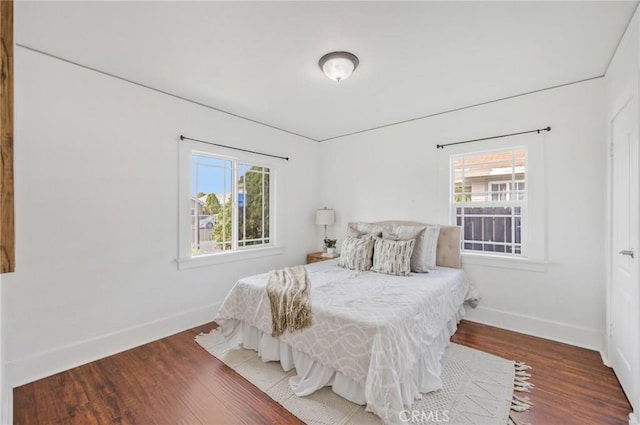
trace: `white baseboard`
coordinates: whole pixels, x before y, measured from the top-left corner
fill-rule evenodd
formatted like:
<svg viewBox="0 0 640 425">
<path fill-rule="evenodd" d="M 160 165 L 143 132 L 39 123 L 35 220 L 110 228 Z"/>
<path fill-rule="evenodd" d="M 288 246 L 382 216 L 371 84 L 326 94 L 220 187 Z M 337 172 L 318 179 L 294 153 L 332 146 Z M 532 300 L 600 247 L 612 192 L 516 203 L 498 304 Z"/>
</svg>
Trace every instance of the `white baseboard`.
<svg viewBox="0 0 640 425">
<path fill-rule="evenodd" d="M 640 422 L 634 412 L 631 412 L 629 415 L 629 425 L 640 425 Z"/>
<path fill-rule="evenodd" d="M 212 321 L 222 303 L 215 303 L 136 326 L 50 350 L 25 358 L 7 362 L 6 367 L 6 380 L 10 391 L 15 387 L 112 355 L 179 332 Z"/>
<path fill-rule="evenodd" d="M 604 330 L 592 329 L 533 317 L 510 312 L 502 311 L 482 306 L 478 306 L 477 308 L 469 312 L 465 319 L 472 321 L 543 338 L 597 351 L 602 352 L 604 337 Z"/>
</svg>

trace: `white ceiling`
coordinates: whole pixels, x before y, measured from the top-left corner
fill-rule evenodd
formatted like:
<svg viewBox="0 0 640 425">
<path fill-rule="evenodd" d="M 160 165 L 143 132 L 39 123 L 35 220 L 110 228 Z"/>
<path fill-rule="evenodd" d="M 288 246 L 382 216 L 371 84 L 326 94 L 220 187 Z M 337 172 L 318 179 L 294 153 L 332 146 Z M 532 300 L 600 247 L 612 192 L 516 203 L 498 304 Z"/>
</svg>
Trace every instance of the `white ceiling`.
<svg viewBox="0 0 640 425">
<path fill-rule="evenodd" d="M 316 140 L 326 139 L 453 109 L 603 75 L 636 6 L 637 1 L 544 2 L 389 2 L 17 2 L 15 8 L 16 43 L 38 50 Z M 359 56 L 360 66 L 348 80 L 335 84 L 320 72 L 318 58 L 333 50 L 347 50 Z"/>
</svg>

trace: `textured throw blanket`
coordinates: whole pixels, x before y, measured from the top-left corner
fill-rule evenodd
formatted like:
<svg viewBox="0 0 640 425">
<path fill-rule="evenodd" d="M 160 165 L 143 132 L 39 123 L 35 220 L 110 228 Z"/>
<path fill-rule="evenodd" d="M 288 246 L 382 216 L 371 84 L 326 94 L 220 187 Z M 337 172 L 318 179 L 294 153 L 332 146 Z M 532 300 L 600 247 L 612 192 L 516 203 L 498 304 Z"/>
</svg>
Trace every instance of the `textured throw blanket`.
<svg viewBox="0 0 640 425">
<path fill-rule="evenodd" d="M 270 271 L 268 276 L 267 291 L 271 307 L 272 325 L 272 336 L 275 337 L 282 335 L 286 330 L 291 332 L 311 326 L 312 322 L 312 317 L 310 297 L 310 283 L 305 266 L 297 266 L 293 267 Z"/>
</svg>

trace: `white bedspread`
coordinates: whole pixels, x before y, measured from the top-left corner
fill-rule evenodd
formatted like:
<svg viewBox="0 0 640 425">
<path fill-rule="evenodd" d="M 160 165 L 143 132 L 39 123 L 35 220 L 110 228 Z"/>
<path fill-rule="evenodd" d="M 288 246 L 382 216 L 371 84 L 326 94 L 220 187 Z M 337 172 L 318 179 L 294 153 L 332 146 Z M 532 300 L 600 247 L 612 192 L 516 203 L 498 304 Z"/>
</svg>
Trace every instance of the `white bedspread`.
<svg viewBox="0 0 640 425">
<path fill-rule="evenodd" d="M 311 282 L 312 326 L 301 331 L 281 335 L 280 340 L 351 379 L 364 388 L 367 408 L 389 423 L 398 423 L 398 413 L 409 405 L 419 394 L 440 388 L 440 360 L 444 350 L 443 335 L 446 342 L 451 331 L 446 329 L 449 322 L 458 316 L 471 284 L 461 269 L 441 268 L 427 274 L 415 274 L 405 277 L 393 276 L 371 272 L 359 272 L 337 267 L 337 259 L 307 266 Z M 267 334 L 271 334 L 271 319 L 270 304 L 265 290 L 267 273 L 242 279 L 236 283 L 221 307 L 215 319 L 226 335 L 233 335 L 239 329 L 240 321 Z M 406 381 L 413 381 L 410 397 L 406 394 Z M 416 379 L 417 371 L 421 376 Z"/>
</svg>

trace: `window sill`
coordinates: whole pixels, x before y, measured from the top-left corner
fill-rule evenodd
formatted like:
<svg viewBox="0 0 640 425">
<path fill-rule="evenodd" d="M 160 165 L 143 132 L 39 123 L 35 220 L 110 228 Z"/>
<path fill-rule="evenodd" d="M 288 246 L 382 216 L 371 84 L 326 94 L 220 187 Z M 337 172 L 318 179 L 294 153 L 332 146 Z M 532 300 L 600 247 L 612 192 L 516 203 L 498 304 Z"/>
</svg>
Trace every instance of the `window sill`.
<svg viewBox="0 0 640 425">
<path fill-rule="evenodd" d="M 247 260 L 257 258 L 284 254 L 285 247 L 281 246 L 269 246 L 271 247 L 266 247 L 228 252 L 216 254 L 204 255 L 196 257 L 178 258 L 177 261 L 179 270 L 190 269 Z"/>
<path fill-rule="evenodd" d="M 521 257 L 512 257 L 484 254 L 462 253 L 461 256 L 461 261 L 462 265 L 476 265 L 488 267 L 494 267 L 537 272 L 546 272 L 547 268 L 548 262 L 544 260 L 537 260 Z"/>
</svg>

